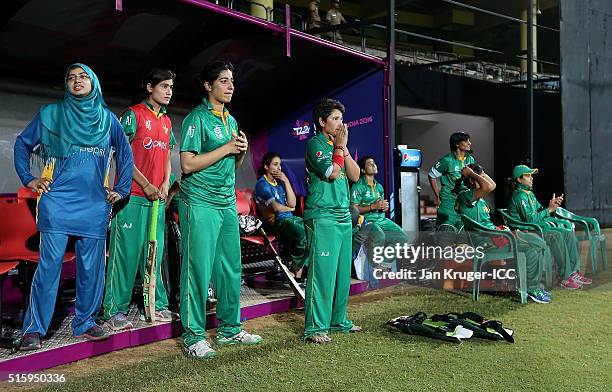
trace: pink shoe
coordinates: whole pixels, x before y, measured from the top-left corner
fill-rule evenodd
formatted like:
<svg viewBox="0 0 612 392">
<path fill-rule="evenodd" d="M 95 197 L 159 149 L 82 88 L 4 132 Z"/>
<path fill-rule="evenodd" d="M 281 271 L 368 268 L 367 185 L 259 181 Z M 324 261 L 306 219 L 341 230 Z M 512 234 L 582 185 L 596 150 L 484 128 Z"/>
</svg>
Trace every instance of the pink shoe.
<svg viewBox="0 0 612 392">
<path fill-rule="evenodd" d="M 576 290 L 581 288 L 582 287 L 580 283 L 578 282 L 570 275 L 571 276 L 567 279 L 561 282 L 561 286 L 566 289 L 572 290 Z"/>
<path fill-rule="evenodd" d="M 581 273 L 578 270 L 570 275 L 570 277 L 578 283 L 581 284 L 585 285 L 589 285 L 592 284 L 592 279 L 585 276 Z"/>
</svg>

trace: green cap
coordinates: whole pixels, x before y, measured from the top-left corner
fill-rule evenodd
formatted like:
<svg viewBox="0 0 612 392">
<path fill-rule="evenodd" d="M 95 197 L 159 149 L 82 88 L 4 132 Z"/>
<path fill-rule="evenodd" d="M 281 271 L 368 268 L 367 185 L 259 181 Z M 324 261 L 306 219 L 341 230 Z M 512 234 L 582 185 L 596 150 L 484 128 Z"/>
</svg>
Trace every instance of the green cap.
<svg viewBox="0 0 612 392">
<path fill-rule="evenodd" d="M 534 174 L 538 173 L 538 169 L 532 169 L 525 165 L 519 165 L 513 168 L 512 175 L 513 179 L 516 179 L 520 177 L 525 174 Z"/>
</svg>

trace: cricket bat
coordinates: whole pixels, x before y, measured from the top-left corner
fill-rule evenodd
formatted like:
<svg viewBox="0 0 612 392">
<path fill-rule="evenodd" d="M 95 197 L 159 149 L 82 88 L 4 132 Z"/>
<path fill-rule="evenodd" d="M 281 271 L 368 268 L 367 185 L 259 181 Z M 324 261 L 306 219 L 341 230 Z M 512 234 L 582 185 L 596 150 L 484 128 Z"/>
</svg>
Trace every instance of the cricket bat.
<svg viewBox="0 0 612 392">
<path fill-rule="evenodd" d="M 291 288 L 295 295 L 303 301 L 305 301 L 305 295 L 304 291 L 300 286 L 295 279 L 293 274 L 289 270 L 280 257 L 277 252 L 263 228 L 259 227 L 259 231 L 262 236 L 267 244 L 274 254 L 276 262 L 287 279 Z"/>
<path fill-rule="evenodd" d="M 156 279 L 157 242 L 156 237 L 159 200 L 155 200 L 152 205 L 151 216 L 149 231 L 149 236 L 147 256 L 145 269 L 143 289 L 144 305 L 145 315 L 148 322 L 155 322 L 155 301 Z"/>
</svg>

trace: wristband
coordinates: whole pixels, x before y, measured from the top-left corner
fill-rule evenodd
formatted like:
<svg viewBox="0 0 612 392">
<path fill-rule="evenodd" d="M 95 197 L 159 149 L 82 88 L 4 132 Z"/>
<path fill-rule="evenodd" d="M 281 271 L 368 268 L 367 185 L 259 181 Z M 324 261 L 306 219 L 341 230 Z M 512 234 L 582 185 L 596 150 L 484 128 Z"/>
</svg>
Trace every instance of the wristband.
<svg viewBox="0 0 612 392">
<path fill-rule="evenodd" d="M 341 170 L 343 168 L 344 164 L 344 157 L 339 155 L 334 154 L 332 158 L 333 163 L 335 163 L 340 166 Z"/>
</svg>

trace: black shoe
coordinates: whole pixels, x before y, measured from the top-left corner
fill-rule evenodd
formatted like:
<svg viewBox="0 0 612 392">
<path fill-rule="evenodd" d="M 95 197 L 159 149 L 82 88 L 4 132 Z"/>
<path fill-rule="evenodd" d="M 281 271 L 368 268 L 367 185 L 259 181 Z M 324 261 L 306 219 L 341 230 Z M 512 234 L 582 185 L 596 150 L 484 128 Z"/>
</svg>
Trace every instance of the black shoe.
<svg viewBox="0 0 612 392">
<path fill-rule="evenodd" d="M 106 329 L 101 326 L 96 324 L 88 329 L 86 332 L 80 335 L 74 337 L 78 338 L 82 338 L 83 337 L 89 339 L 87 340 L 97 341 L 104 340 L 109 338 L 109 335 Z"/>
<path fill-rule="evenodd" d="M 41 341 L 39 333 L 27 333 L 23 335 L 19 349 L 21 351 L 26 351 L 37 350 L 41 348 Z"/>
</svg>

